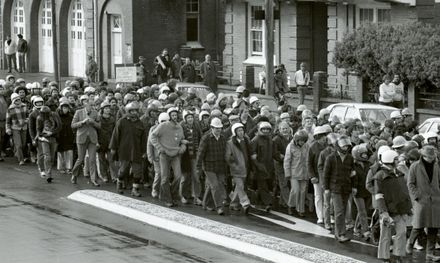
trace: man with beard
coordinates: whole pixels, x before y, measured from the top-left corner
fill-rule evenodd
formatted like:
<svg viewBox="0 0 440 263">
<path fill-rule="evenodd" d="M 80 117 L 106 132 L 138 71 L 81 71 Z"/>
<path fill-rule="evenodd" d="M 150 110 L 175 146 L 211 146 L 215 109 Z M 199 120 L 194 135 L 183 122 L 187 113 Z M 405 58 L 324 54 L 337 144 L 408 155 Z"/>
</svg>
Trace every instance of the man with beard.
<svg viewBox="0 0 440 263">
<path fill-rule="evenodd" d="M 122 185 L 123 180 L 128 177 L 131 169 L 133 175 L 133 185 L 131 194 L 136 197 L 140 197 L 141 195 L 139 191 L 140 185 L 140 180 L 142 176 L 142 158 L 146 153 L 146 140 L 144 127 L 139 118 L 139 109 L 140 107 L 138 102 L 131 102 L 125 106 L 127 114 L 117 121 L 110 143 L 110 147 L 112 155 L 117 155 L 120 162 L 119 172 L 118 170 L 116 189 L 118 193 L 123 194 Z"/>
<path fill-rule="evenodd" d="M 187 142 L 184 138 L 184 134 L 182 126 L 178 122 L 178 109 L 173 107 L 172 107 L 167 110 L 170 120 L 160 124 L 150 133 L 152 145 L 159 151 L 159 160 L 161 172 L 161 178 L 160 199 L 165 202 L 166 206 L 171 207 L 176 205 L 178 192 L 182 175 L 180 157 L 185 151 Z M 170 185 L 170 168 L 172 168 L 174 175 L 174 179 Z"/>
<path fill-rule="evenodd" d="M 342 243 L 351 240 L 346 235 L 346 231 L 345 216 L 349 197 L 352 192 L 356 195 L 356 189 L 352 188 L 355 184 L 354 177 L 352 177 L 352 173 L 354 166 L 354 160 L 350 153 L 351 142 L 348 136 L 343 135 L 337 140 L 336 149 L 326 160 L 324 166 L 324 184 L 325 194 L 331 194 L 331 198 L 333 203 L 335 216 L 335 238 Z"/>
</svg>

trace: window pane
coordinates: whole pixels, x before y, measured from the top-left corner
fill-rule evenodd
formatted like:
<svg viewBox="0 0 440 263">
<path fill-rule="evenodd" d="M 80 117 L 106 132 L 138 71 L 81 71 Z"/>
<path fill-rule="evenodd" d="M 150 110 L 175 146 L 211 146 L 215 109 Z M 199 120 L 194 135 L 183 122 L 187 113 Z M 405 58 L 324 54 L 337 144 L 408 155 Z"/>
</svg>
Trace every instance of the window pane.
<svg viewBox="0 0 440 263">
<path fill-rule="evenodd" d="M 263 36 L 262 31 L 253 31 L 251 32 L 252 46 L 252 52 L 263 52 Z"/>
<path fill-rule="evenodd" d="M 390 9 L 378 9 L 378 21 L 377 21 L 378 23 L 389 22 L 391 21 L 391 14 Z"/>
<path fill-rule="evenodd" d="M 374 20 L 374 9 L 371 9 L 361 8 L 359 13 L 361 14 L 359 16 L 360 20 L 360 24 L 372 23 Z"/>
<path fill-rule="evenodd" d="M 198 41 L 198 18 L 187 18 L 187 41 Z"/>
</svg>

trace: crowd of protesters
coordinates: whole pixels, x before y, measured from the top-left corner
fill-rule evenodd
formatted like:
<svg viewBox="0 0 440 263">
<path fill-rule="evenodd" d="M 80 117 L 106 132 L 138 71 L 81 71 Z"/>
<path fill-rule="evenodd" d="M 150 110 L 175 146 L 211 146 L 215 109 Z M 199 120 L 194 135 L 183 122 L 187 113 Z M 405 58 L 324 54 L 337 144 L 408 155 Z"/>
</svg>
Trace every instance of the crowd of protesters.
<svg viewBox="0 0 440 263">
<path fill-rule="evenodd" d="M 157 73 L 163 83 L 142 87 L 117 85 L 114 89 L 105 82 L 87 83 L 80 78 L 67 81 L 62 86 L 45 78 L 42 82 L 28 83 L 11 75 L 0 81 L 0 149 L 13 148 L 19 165 L 25 165 L 27 161 L 36 163 L 41 177 L 49 183 L 53 182 L 55 172 L 69 176 L 74 185 L 83 177 L 95 188 L 104 183 L 113 183 L 118 193 L 123 194 L 126 189 L 134 196 L 149 195 L 162 201 L 168 207 L 192 203 L 223 216 L 225 209 L 241 211 L 247 215 L 250 209 L 261 209 L 269 212 L 274 206 L 294 216 L 303 217 L 311 213 L 316 214 L 318 224 L 333 232 L 338 242 L 348 242 L 353 236 L 378 243 L 378 258 L 390 261 L 390 244 L 397 261 L 413 251 L 413 247 L 426 247 L 426 258 L 435 261 L 440 261 L 434 252 L 440 220 L 440 168 L 438 164 L 439 135 L 435 133 L 418 134 L 416 122 L 408 109 L 396 110 L 385 123 L 365 122 L 355 119 L 342 123 L 325 108 L 315 114 L 303 104 L 295 106 L 281 103 L 276 111 L 271 110 L 242 86 L 237 87 L 236 94 L 211 93 L 201 99 L 192 88 L 183 93 L 174 89 L 177 82 L 165 74 L 161 76 L 162 62 Z"/>
</svg>

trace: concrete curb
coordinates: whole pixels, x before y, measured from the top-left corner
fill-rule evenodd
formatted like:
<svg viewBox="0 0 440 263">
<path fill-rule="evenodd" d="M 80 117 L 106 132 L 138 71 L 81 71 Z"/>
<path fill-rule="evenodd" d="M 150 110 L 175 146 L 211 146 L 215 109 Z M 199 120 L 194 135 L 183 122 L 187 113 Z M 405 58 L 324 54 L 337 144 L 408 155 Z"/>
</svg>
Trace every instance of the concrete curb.
<svg viewBox="0 0 440 263">
<path fill-rule="evenodd" d="M 288 262 L 302 263 L 317 262 L 329 263 L 334 262 L 339 262 L 356 263 L 361 261 L 326 251 L 281 239 L 218 222 L 145 202 L 106 191 L 98 190 L 80 190 L 67 197 L 69 199 L 83 203 L 151 225 L 162 229 L 216 245 L 248 255 L 259 258 L 266 261 L 283 263 Z"/>
</svg>

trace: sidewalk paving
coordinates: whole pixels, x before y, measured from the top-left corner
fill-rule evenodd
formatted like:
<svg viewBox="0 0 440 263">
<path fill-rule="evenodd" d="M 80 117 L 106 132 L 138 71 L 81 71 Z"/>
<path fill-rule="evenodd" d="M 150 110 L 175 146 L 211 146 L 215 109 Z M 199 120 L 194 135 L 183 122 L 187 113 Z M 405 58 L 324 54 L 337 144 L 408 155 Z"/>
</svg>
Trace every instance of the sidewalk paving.
<svg viewBox="0 0 440 263">
<path fill-rule="evenodd" d="M 147 224 L 217 245 L 246 254 L 253 257 L 257 257 L 272 262 L 278 262 L 283 263 L 287 262 L 306 263 L 311 262 L 334 263 L 341 262 L 352 263 L 363 262 L 358 260 L 331 252 L 312 247 L 264 234 L 197 216 L 187 213 L 170 209 L 110 192 L 99 190 L 81 190 L 72 194 L 67 198 L 80 202 L 143 222 Z"/>
</svg>

